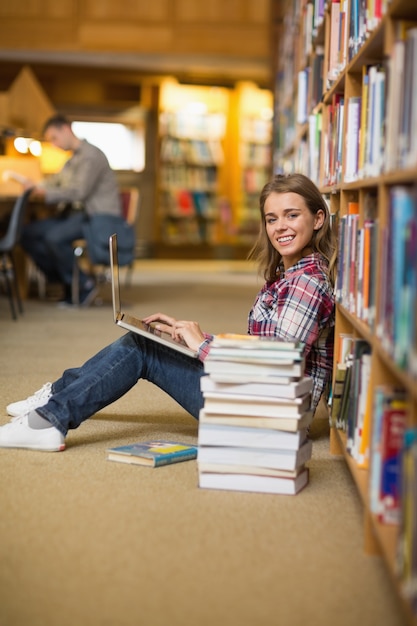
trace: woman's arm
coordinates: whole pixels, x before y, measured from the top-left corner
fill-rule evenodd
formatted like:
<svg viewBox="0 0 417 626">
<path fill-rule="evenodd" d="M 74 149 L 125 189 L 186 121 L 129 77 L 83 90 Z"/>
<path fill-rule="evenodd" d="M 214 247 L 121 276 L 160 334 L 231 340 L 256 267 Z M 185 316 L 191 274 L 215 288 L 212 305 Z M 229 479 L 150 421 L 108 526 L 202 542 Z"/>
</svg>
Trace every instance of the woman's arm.
<svg viewBox="0 0 417 626">
<path fill-rule="evenodd" d="M 153 324 L 157 330 L 170 334 L 174 340 L 185 344 L 192 349 L 198 351 L 202 343 L 206 341 L 206 336 L 202 331 L 197 321 L 178 320 L 172 317 L 162 313 L 156 313 L 142 319 L 147 324 Z"/>
</svg>

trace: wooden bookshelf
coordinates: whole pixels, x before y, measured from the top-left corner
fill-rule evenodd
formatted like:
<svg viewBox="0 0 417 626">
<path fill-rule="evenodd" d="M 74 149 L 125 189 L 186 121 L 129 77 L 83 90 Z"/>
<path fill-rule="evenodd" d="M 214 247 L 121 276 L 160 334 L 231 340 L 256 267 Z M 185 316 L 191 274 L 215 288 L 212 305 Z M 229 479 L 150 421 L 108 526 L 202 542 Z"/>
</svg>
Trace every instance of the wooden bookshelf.
<svg viewBox="0 0 417 626">
<path fill-rule="evenodd" d="M 226 192 L 223 186 L 224 145 L 226 134 L 226 124 L 229 108 L 229 93 L 227 89 L 193 86 L 183 86 L 172 80 L 166 80 L 161 87 L 160 96 L 159 131 L 160 151 L 159 197 L 157 223 L 157 239 L 164 244 L 178 246 L 208 244 L 215 245 L 221 243 L 221 234 L 219 234 L 219 223 L 222 218 L 219 200 Z"/>
<path fill-rule="evenodd" d="M 233 89 L 191 85 L 181 85 L 169 78 L 161 84 L 159 112 L 159 153 L 158 210 L 156 240 L 165 247 L 185 246 L 197 248 L 204 246 L 213 248 L 246 246 L 246 252 L 253 244 L 259 225 L 259 193 L 271 174 L 272 92 L 249 82 L 238 82 Z"/>
<path fill-rule="evenodd" d="M 233 218 L 233 238 L 235 242 L 245 243 L 251 248 L 256 238 L 259 228 L 259 195 L 265 183 L 270 179 L 272 162 L 271 153 L 273 102 L 272 91 L 265 89 L 261 89 L 253 83 L 247 82 L 240 82 L 235 85 L 231 110 L 231 123 L 233 129 L 229 127 L 232 135 L 231 156 L 228 160 L 228 168 L 231 172 L 233 180 L 231 187 L 231 199 Z"/>
<path fill-rule="evenodd" d="M 405 255 L 416 246 L 406 239 L 417 227 L 417 143 L 416 139 L 417 111 L 416 90 L 410 94 L 409 83 L 414 81 L 417 69 L 417 43 L 417 4 L 412 0 L 396 0 L 382 5 L 380 16 L 370 10 L 378 4 L 367 5 L 368 12 L 361 15 L 361 2 L 350 0 L 323 4 L 315 0 L 287 0 L 279 29 L 275 26 L 276 84 L 273 156 L 275 173 L 300 171 L 316 182 L 329 204 L 339 238 L 334 377 L 341 357 L 339 336 L 349 335 L 356 341 L 367 341 L 370 353 L 369 399 L 381 388 L 401 389 L 407 432 L 417 428 L 417 331 L 415 327 L 416 279 L 407 292 L 409 300 L 403 303 L 401 280 L 411 271 L 416 276 L 417 259 Z M 366 456 L 358 456 L 343 428 L 332 426 L 330 439 L 331 453 L 344 455 L 364 506 L 364 547 L 367 552 L 382 554 L 404 606 L 406 618 L 410 624 L 417 625 L 416 572 L 407 580 L 399 558 L 400 551 L 404 555 L 403 527 L 405 499 L 401 501 L 398 522 L 387 523 L 388 517 L 374 511 L 375 477 L 378 409 L 369 401 L 370 433 Z M 322 91 L 319 103 L 311 97 L 313 84 L 300 94 L 297 77 L 301 71 L 318 81 L 312 66 L 318 54 L 323 54 Z M 407 558 L 415 564 L 416 542 L 416 536 L 408 546 Z M 372 237 L 370 245 L 371 255 L 365 256 L 365 237 Z M 415 515 L 417 507 L 414 496 L 406 502 Z M 354 202 L 360 210 L 355 217 L 349 216 Z M 354 103 L 359 107 L 355 136 Z"/>
</svg>

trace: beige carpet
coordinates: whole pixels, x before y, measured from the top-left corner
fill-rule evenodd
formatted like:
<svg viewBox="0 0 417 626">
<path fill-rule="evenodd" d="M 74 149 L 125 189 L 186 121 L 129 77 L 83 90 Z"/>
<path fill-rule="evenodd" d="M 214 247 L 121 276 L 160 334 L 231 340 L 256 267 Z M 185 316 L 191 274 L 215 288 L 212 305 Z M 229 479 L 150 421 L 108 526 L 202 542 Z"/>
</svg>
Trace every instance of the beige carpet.
<svg viewBox="0 0 417 626">
<path fill-rule="evenodd" d="M 198 424 L 169 398 L 146 382 L 141 382 L 129 394 L 69 434 L 65 453 L 45 453 L 0 449 L 0 626 L 187 626 L 194 623 L 204 626 L 401 626 L 404 622 L 397 596 L 381 558 L 366 556 L 362 549 L 362 509 L 344 460 L 329 456 L 326 420 L 317 420 L 313 430 L 314 444 L 309 487 L 296 497 L 199 490 L 196 462 L 190 462 L 154 469 L 107 462 L 106 448 L 157 436 L 196 442 Z M 12 322 L 5 297 L 0 297 L 1 406 L 26 396 L 60 374 L 64 367 L 77 365 L 121 333 L 112 323 L 107 289 L 103 290 L 104 305 L 86 310 L 57 310 L 52 302 L 27 301 L 22 319 Z M 246 315 L 257 289 L 257 280 L 245 263 L 154 263 L 138 262 L 134 285 L 124 299 L 140 314 L 162 310 L 179 317 L 199 320 L 205 330 L 246 332 Z M 8 421 L 4 407 L 0 423 Z"/>
</svg>

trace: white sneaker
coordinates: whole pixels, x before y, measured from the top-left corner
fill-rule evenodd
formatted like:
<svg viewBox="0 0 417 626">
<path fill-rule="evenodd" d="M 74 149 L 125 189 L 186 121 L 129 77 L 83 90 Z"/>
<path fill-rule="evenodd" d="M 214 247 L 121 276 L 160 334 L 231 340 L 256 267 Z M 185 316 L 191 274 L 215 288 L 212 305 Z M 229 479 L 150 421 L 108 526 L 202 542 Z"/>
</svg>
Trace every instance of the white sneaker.
<svg viewBox="0 0 417 626">
<path fill-rule="evenodd" d="M 10 416 L 15 417 L 29 413 L 31 410 L 35 410 L 40 407 L 45 405 L 52 395 L 52 384 L 49 382 L 44 384 L 42 388 L 37 391 L 31 396 L 24 400 L 15 402 L 10 404 L 6 407 L 7 412 Z"/>
<path fill-rule="evenodd" d="M 29 426 L 28 421 L 28 414 L 15 417 L 8 423 L 0 428 L 0 448 L 23 448 L 35 450 L 50 451 L 63 451 L 65 448 L 65 437 L 54 427 L 39 429 L 34 429 Z"/>
</svg>

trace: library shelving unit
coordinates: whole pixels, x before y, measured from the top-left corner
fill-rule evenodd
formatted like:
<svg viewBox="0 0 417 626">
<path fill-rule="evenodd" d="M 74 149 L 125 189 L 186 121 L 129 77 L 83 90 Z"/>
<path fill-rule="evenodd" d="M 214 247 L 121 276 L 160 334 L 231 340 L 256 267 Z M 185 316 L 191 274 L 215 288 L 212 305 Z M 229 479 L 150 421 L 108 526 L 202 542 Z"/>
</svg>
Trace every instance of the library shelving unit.
<svg viewBox="0 0 417 626">
<path fill-rule="evenodd" d="M 338 239 L 338 273 L 336 287 L 336 324 L 330 445 L 332 453 L 343 454 L 356 484 L 364 506 L 364 544 L 366 552 L 382 554 L 404 607 L 405 618 L 410 624 L 417 625 L 416 513 L 417 367 L 416 289 L 417 277 L 417 5 L 414 0 L 367 2 L 356 0 L 324 1 L 288 0 L 276 3 L 275 40 L 276 44 L 273 159 L 275 173 L 301 171 L 315 181 L 328 201 Z M 336 399 L 343 406 L 344 375 L 350 366 L 352 378 L 346 411 L 336 414 Z M 400 494 L 384 490 L 392 471 L 390 488 L 400 488 Z M 365 359 L 354 351 L 360 349 L 367 353 L 368 370 L 363 365 Z M 391 453 L 400 465 L 387 466 L 387 458 Z"/>
<path fill-rule="evenodd" d="M 221 235 L 218 228 L 220 219 L 227 221 L 228 217 L 223 215 L 220 200 L 224 194 L 223 183 L 224 145 L 229 104 L 228 89 L 178 85 L 175 81 L 167 80 L 162 85 L 160 95 L 160 119 L 159 123 L 160 145 L 160 155 L 158 239 L 166 244 L 175 245 L 216 244 L 221 243 Z"/>
<path fill-rule="evenodd" d="M 180 84 L 173 79 L 166 79 L 161 84 L 159 94 L 159 139 L 158 214 L 156 218 L 156 239 L 167 249 L 204 253 L 217 255 L 216 250 L 234 250 L 236 255 L 242 259 L 253 244 L 259 225 L 259 193 L 271 174 L 271 145 L 273 96 L 271 90 L 261 88 L 251 82 L 237 82 L 234 87 L 217 87 Z"/>
<path fill-rule="evenodd" d="M 247 242 L 251 247 L 259 230 L 259 194 L 266 182 L 271 178 L 271 150 L 273 106 L 273 96 L 271 90 L 261 89 L 252 83 L 246 82 L 236 83 L 233 96 L 232 117 L 236 125 L 235 133 L 238 159 L 231 159 L 231 163 L 235 161 L 237 169 L 235 183 L 232 187 L 232 206 L 237 239 L 241 242 Z"/>
</svg>

